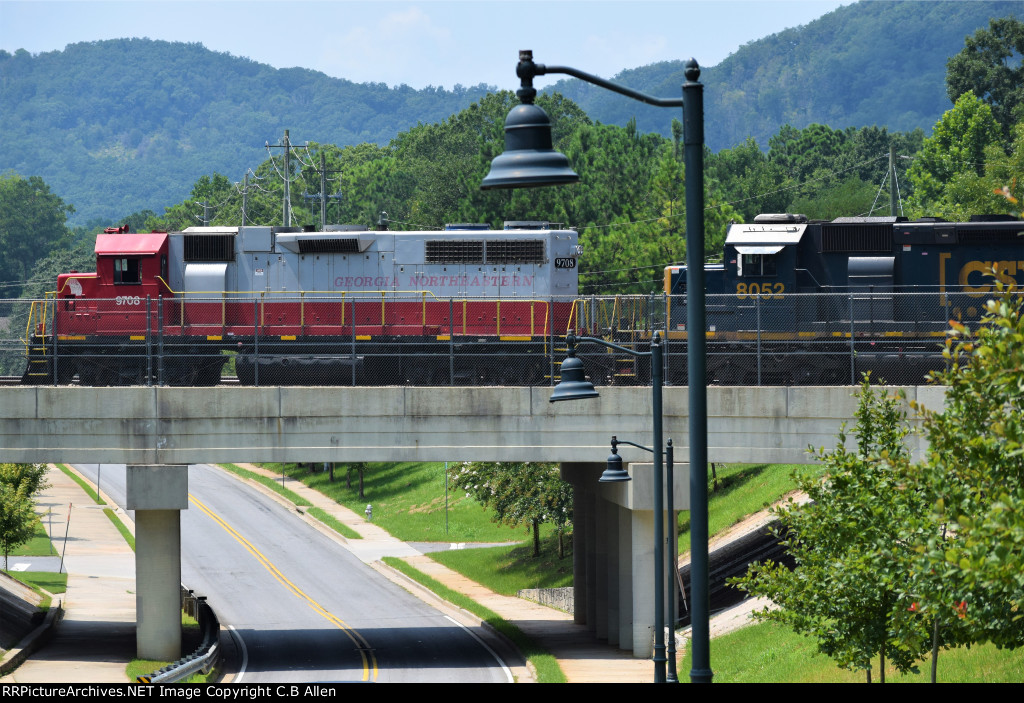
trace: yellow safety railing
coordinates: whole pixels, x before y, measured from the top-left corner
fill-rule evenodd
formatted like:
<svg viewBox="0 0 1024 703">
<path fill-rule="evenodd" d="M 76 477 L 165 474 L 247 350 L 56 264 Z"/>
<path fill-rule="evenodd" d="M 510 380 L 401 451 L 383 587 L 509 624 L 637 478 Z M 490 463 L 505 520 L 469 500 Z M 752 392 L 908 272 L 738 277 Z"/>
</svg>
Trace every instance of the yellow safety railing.
<svg viewBox="0 0 1024 703">
<path fill-rule="evenodd" d="M 306 302 L 321 303 L 324 299 L 339 298 L 341 303 L 341 326 L 347 323 L 347 303 L 380 298 L 380 321 L 382 326 L 387 325 L 387 306 L 389 299 L 419 296 L 421 305 L 421 321 L 423 326 L 427 326 L 427 305 L 429 301 L 442 302 L 450 299 L 462 304 L 462 335 L 468 334 L 468 305 L 473 301 L 495 303 L 496 320 L 495 333 L 500 337 L 502 328 L 501 307 L 502 299 L 465 297 L 459 298 L 440 296 L 431 291 L 255 291 L 176 291 L 163 278 L 158 275 L 157 279 L 178 304 L 178 326 L 185 327 L 185 313 L 188 302 L 220 302 L 220 327 L 227 329 L 227 303 L 234 298 L 247 296 L 254 300 L 258 299 L 258 316 L 254 323 L 261 328 L 266 326 L 266 304 L 274 302 L 274 298 L 298 298 L 300 305 L 300 326 L 306 326 Z M 537 336 L 539 327 L 543 336 L 548 334 L 551 301 L 543 299 L 516 299 L 510 302 L 530 303 L 529 335 Z M 37 301 L 33 302 L 26 328 L 26 344 L 37 321 L 46 325 L 48 311 L 47 304 L 56 300 L 57 292 L 47 293 L 47 301 Z M 578 315 L 577 305 L 586 304 L 584 300 L 575 300 L 570 318 L 570 329 L 573 317 Z M 450 332 L 455 330 L 455 320 L 448 320 Z M 543 314 L 543 321 L 538 325 L 537 314 Z M 86 274 L 82 277 L 94 276 L 97 274 Z"/>
<path fill-rule="evenodd" d="M 25 334 L 23 341 L 25 345 L 27 353 L 37 330 L 41 328 L 44 334 L 47 328 L 48 322 L 48 316 L 50 305 L 54 300 L 55 293 L 47 292 L 44 300 L 38 300 L 32 301 L 26 325 Z"/>
</svg>

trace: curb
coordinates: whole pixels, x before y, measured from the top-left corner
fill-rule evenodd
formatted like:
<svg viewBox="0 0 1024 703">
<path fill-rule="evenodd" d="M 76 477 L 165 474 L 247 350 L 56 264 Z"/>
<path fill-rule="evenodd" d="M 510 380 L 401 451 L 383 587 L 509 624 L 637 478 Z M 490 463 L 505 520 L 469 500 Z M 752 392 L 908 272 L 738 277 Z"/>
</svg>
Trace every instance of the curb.
<svg viewBox="0 0 1024 703">
<path fill-rule="evenodd" d="M 517 683 L 537 683 L 537 673 L 534 667 L 507 636 L 497 630 L 477 615 L 452 603 L 409 576 L 382 561 L 376 561 L 369 564 L 371 568 L 438 610 L 457 620 L 463 625 L 469 627 L 481 627 L 500 643 L 500 654 L 505 662 L 513 672 Z"/>
<path fill-rule="evenodd" d="M 47 643 L 52 637 L 63 618 L 65 612 L 62 607 L 62 601 L 58 600 L 56 606 L 51 605 L 47 612 L 43 623 L 29 633 L 13 648 L 7 652 L 0 664 L 0 676 L 8 675 L 17 669 L 29 656 Z"/>
</svg>

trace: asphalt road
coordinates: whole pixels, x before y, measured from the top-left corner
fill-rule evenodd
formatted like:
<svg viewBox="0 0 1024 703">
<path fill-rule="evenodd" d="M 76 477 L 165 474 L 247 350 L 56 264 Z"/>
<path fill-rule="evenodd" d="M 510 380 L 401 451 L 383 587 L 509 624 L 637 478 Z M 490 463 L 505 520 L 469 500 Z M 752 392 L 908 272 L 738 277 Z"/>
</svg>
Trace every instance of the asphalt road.
<svg viewBox="0 0 1024 703">
<path fill-rule="evenodd" d="M 205 595 L 224 626 L 232 630 L 239 654 L 236 683 L 333 681 L 400 682 L 511 682 L 511 673 L 473 632 L 406 592 L 363 563 L 338 544 L 305 524 L 297 515 L 218 469 L 198 464 L 189 468 L 189 509 L 182 512 L 182 581 L 198 595 Z M 104 464 L 100 472 L 101 489 L 124 508 L 125 498 L 125 466 Z M 96 481 L 96 464 L 75 464 L 84 475 Z"/>
</svg>

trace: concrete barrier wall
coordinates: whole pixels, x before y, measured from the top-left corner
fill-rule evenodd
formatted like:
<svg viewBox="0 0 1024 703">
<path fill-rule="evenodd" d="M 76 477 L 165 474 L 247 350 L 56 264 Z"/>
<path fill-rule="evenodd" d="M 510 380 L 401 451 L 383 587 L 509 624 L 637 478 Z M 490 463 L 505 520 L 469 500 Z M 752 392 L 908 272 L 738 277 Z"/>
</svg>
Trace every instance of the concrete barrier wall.
<svg viewBox="0 0 1024 703">
<path fill-rule="evenodd" d="M 0 461 L 55 461 L 164 464 L 240 461 L 580 461 L 605 461 L 611 436 L 650 445 L 652 418 L 650 388 L 601 387 L 599 399 L 549 404 L 550 388 L 304 388 L 282 387 L 152 388 L 0 387 Z M 708 448 L 711 461 L 754 463 L 813 463 L 807 446 L 833 447 L 840 423 L 851 422 L 856 405 L 853 389 L 842 387 L 713 387 L 708 389 Z M 664 391 L 665 439 L 673 438 L 679 462 L 687 460 L 687 388 L 671 386 Z M 942 406 L 943 390 L 929 387 L 907 387 L 906 396 L 936 410 Z M 619 448 L 625 462 L 649 460 L 649 455 L 627 446 Z"/>
</svg>

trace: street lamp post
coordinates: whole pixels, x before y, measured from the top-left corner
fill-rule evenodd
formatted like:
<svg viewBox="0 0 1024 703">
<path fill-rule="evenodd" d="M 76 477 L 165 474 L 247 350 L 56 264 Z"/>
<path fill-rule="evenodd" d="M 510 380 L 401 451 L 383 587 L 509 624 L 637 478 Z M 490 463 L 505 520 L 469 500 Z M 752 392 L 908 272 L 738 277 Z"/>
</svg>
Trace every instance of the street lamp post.
<svg viewBox="0 0 1024 703">
<path fill-rule="evenodd" d="M 672 633 L 669 638 L 667 656 L 668 670 L 666 680 L 672 683 L 678 682 L 674 629 L 675 625 L 675 608 L 679 597 L 675 588 L 676 580 L 676 568 L 677 541 L 675 537 L 674 482 L 673 478 L 674 456 L 673 442 L 669 438 L 664 451 L 667 490 L 665 512 L 658 510 L 654 518 L 660 525 L 665 515 L 669 521 L 669 551 L 672 567 L 668 573 L 667 591 L 668 595 L 668 610 L 665 616 Z M 654 454 L 659 453 L 654 449 L 612 436 L 611 442 L 612 452 L 607 461 L 607 467 L 598 482 L 615 483 L 630 481 L 632 477 L 622 468 L 622 461 L 617 452 L 617 445 L 624 444 L 639 448 Z M 661 559 L 660 543 L 655 546 L 655 560 Z M 661 608 L 658 602 L 655 608 Z"/>
<path fill-rule="evenodd" d="M 536 94 L 533 77 L 549 74 L 566 74 L 654 106 L 683 108 L 687 259 L 687 306 L 688 375 L 691 514 L 691 580 L 692 666 L 690 676 L 692 682 L 712 682 L 709 652 L 708 539 L 707 516 L 707 442 L 704 275 L 703 86 L 699 81 L 700 69 L 694 58 L 686 62 L 682 98 L 666 99 L 656 98 L 570 67 L 535 64 L 531 50 L 520 51 L 516 72 L 522 82 L 517 94 L 523 103 L 511 109 L 505 124 L 506 150 L 492 161 L 491 170 L 481 183 L 483 189 L 533 187 L 574 183 L 580 180 L 563 155 L 553 149 L 549 119 L 543 110 L 533 104 Z M 660 388 L 656 383 L 656 397 L 655 448 L 661 448 Z M 586 383 L 581 363 L 577 358 L 578 376 L 574 383 Z M 589 395 L 572 397 L 597 397 L 591 385 Z M 555 390 L 565 383 L 566 367 L 563 363 L 563 380 Z M 655 452 L 656 464 L 660 464 L 660 452 Z M 660 471 L 655 484 L 661 489 Z M 662 368 L 652 357 L 652 367 Z"/>
<path fill-rule="evenodd" d="M 663 349 L 659 334 L 655 331 L 649 352 L 632 350 L 599 338 L 587 337 L 576 337 L 571 331 L 567 337 L 568 357 L 562 365 L 561 373 L 562 379 L 555 387 L 548 401 L 553 402 L 599 397 L 591 382 L 586 381 L 582 362 L 575 355 L 576 344 L 580 342 L 591 342 L 639 358 L 649 358 L 651 362 L 653 426 L 653 454 L 654 487 L 653 496 L 655 541 L 654 558 L 654 683 L 666 683 L 666 656 L 664 640 L 664 569 L 663 546 L 664 542 L 663 451 L 662 446 L 663 410 L 662 391 Z M 628 474 L 623 478 L 601 477 L 604 482 L 629 480 Z M 648 448 L 629 442 L 618 442 L 642 448 Z M 613 456 L 617 457 L 613 439 Z M 609 457 L 609 470 L 612 462 Z"/>
</svg>

